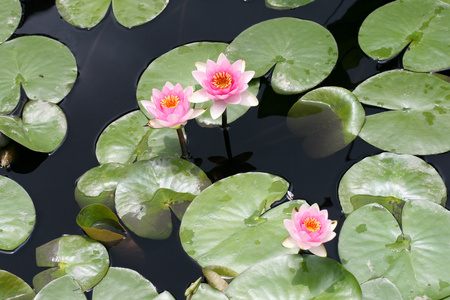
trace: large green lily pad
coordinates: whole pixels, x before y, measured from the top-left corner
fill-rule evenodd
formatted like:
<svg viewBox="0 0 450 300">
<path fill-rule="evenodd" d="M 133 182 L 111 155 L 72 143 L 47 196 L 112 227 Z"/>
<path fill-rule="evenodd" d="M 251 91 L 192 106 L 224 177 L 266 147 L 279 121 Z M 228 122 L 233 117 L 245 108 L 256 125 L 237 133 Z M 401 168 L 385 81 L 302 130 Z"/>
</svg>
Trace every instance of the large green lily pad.
<svg viewBox="0 0 450 300">
<path fill-rule="evenodd" d="M 447 190 L 442 178 L 434 168 L 420 158 L 410 155 L 401 155 L 388 152 L 366 158 L 353 165 L 344 175 L 339 184 L 338 192 L 341 205 L 345 214 L 349 214 L 357 208 L 352 203 L 352 198 L 359 195 L 390 197 L 404 201 L 408 201 L 418 199 L 434 202 L 444 206 L 447 198 Z"/>
<path fill-rule="evenodd" d="M 261 262 L 250 267 L 232 281 L 225 291 L 225 294 L 231 299 L 296 299 L 300 300 L 313 299 L 343 299 L 348 300 L 355 299 L 362 299 L 360 286 L 354 276 L 334 260 L 310 255 L 282 255 Z"/>
<path fill-rule="evenodd" d="M 34 151 L 48 153 L 57 149 L 63 141 L 67 132 L 67 123 L 65 115 L 58 105 L 45 101 L 37 100 L 39 101 L 29 101 L 25 104 L 22 115 L 22 119 L 16 116 L 12 116 L 0 115 L 0 131 L 7 136 L 18 143 Z"/>
<path fill-rule="evenodd" d="M 19 0 L 2 0 L 2 7 L 0 10 L 0 43 L 4 42 L 7 39 L 12 35 L 18 26 L 21 19 L 22 9 L 21 4 Z"/>
<path fill-rule="evenodd" d="M 364 123 L 365 119 L 365 114 L 364 109 L 355 96 L 349 91 L 343 88 L 335 87 L 322 87 L 309 92 L 300 98 L 291 108 L 288 113 L 287 123 L 290 130 L 295 134 L 302 137 L 306 137 L 303 143 L 305 149 L 309 156 L 314 157 L 324 157 L 332 154 L 342 149 L 355 139 Z"/>
<path fill-rule="evenodd" d="M 81 208 L 94 203 L 103 204 L 110 208 L 111 210 L 115 210 L 114 198 L 114 194 L 118 181 L 125 171 L 128 165 L 125 165 L 117 163 L 108 163 L 93 168 L 89 170 L 81 176 L 77 183 L 75 190 L 75 199 Z"/>
<path fill-rule="evenodd" d="M 63 44 L 55 40 L 41 36 L 23 36 L 11 40 L 0 45 L 0 114 L 7 114 L 13 111 L 19 102 L 20 96 L 20 86 L 24 89 L 29 99 L 36 100 L 43 100 L 56 103 L 60 102 L 70 91 L 77 77 L 77 67 L 75 59 L 70 50 Z"/>
<path fill-rule="evenodd" d="M 116 210 L 120 218 L 128 228 L 138 235 L 144 237 L 154 239 L 164 239 L 169 237 L 172 231 L 171 211 L 180 219 L 181 219 L 187 207 L 195 196 L 212 183 L 202 170 L 193 164 L 181 158 L 160 156 L 150 160 L 137 162 L 130 166 L 119 181 L 115 194 L 115 200 Z"/>
<path fill-rule="evenodd" d="M 4 270 L 0 270 L 0 283 L 1 281 L 0 290 L 0 299 L 11 299 L 30 300 L 34 299 L 35 293 L 33 289 L 24 281 L 20 278 L 13 274 Z"/>
<path fill-rule="evenodd" d="M 86 300 L 84 293 L 80 286 L 75 279 L 68 275 L 66 275 L 52 281 L 42 288 L 33 300 L 57 300 L 61 299 L 68 300 Z"/>
<path fill-rule="evenodd" d="M 269 210 L 271 204 L 284 196 L 288 189 L 289 183 L 280 177 L 265 173 L 242 173 L 218 181 L 198 195 L 188 208 L 182 220 L 180 228 L 180 237 L 182 245 L 185 251 L 202 266 L 215 265 L 224 266 L 239 273 L 254 264 L 263 260 L 277 255 L 298 252 L 298 249 L 285 249 L 281 244 L 289 234 L 283 224 L 283 220 L 291 217 L 291 213 L 294 207 L 299 207 L 304 201 L 298 200 L 285 203 Z"/>
<path fill-rule="evenodd" d="M 6 177 L 0 176 L 0 250 L 13 250 L 22 244 L 29 236 L 34 228 L 36 217 L 35 207 L 28 193 L 16 182 Z"/>
<path fill-rule="evenodd" d="M 104 17 L 112 1 L 113 10 L 116 20 L 122 25 L 129 28 L 147 23 L 161 13 L 168 4 L 168 0 L 93 0 L 57 0 L 56 5 L 59 12 L 66 21 L 75 26 L 83 28 L 91 28 L 97 25 Z"/>
<path fill-rule="evenodd" d="M 403 206 L 401 226 L 389 211 L 379 204 L 369 204 L 358 209 L 348 216 L 341 230 L 339 240 L 339 255 L 344 266 L 362 283 L 372 278 L 385 277 L 397 286 L 404 299 L 416 299 L 420 297 L 424 299 L 440 299 L 450 295 L 450 270 L 447 265 L 448 257 L 448 246 L 450 242 L 450 212 L 441 206 L 430 201 L 418 200 L 410 200 Z"/>
<path fill-rule="evenodd" d="M 75 279 L 83 291 L 87 291 L 101 281 L 107 272 L 109 267 L 109 257 L 106 248 L 100 243 L 90 238 L 76 235 L 67 235 L 49 242 L 36 248 L 36 262 L 39 267 L 51 267 L 33 277 L 33 285 L 36 290 L 39 290 L 53 280 L 68 274 Z"/>
<path fill-rule="evenodd" d="M 315 0 L 266 0 L 266 6 L 275 9 L 293 9 L 310 3 L 314 1 Z"/>
<path fill-rule="evenodd" d="M 450 26 L 450 2 L 438 0 L 401 0 L 386 4 L 373 12 L 367 17 L 361 26 L 358 39 L 362 50 L 368 55 L 378 60 L 384 60 L 395 56 L 407 47 L 403 57 L 403 67 L 410 70 L 421 72 L 426 72 L 442 70 L 450 67 L 450 56 L 448 50 L 450 46 L 450 36 L 447 31 Z"/>
<path fill-rule="evenodd" d="M 376 278 L 368 281 L 362 284 L 361 285 L 361 289 L 363 293 L 363 300 L 377 300 L 381 299 L 400 300 L 404 300 L 400 292 L 396 286 L 390 281 L 387 278 L 382 277 Z"/>
<path fill-rule="evenodd" d="M 368 79 L 359 85 L 353 92 L 362 103 L 391 110 L 367 116 L 366 121 L 360 133 L 360 137 L 369 143 L 386 151 L 419 155 L 428 155 L 446 152 L 450 150 L 450 140 L 448 136 L 450 129 L 450 83 L 430 74 L 415 73 L 401 70 L 395 70 L 381 73 Z"/>
<path fill-rule="evenodd" d="M 104 278 L 93 290 L 93 300 L 102 300 L 106 299 L 111 300 L 115 300 L 128 299 L 132 295 L 134 299 L 153 299 L 159 294 L 153 284 L 136 271 L 124 268 L 111 267 Z"/>
<path fill-rule="evenodd" d="M 240 33 L 227 48 L 226 53 L 230 60 L 246 59 L 246 69 L 255 71 L 255 77 L 263 76 L 274 66 L 271 82 L 274 91 L 281 94 L 297 94 L 312 88 L 318 84 L 330 74 L 335 65 L 338 56 L 336 43 L 331 33 L 322 26 L 311 21 L 289 18 L 278 18 L 256 24 Z"/>
<path fill-rule="evenodd" d="M 155 129 L 145 126 L 148 122 L 148 118 L 140 111 L 133 111 L 121 117 L 110 124 L 101 134 L 96 145 L 96 157 L 100 164 L 113 163 L 119 163 L 126 164 L 131 163 L 136 160 L 144 160 L 163 155 L 174 155 L 179 157 L 181 153 L 178 136 L 176 130 L 169 128 Z"/>
<path fill-rule="evenodd" d="M 205 283 L 201 283 L 195 291 L 193 295 L 189 298 L 187 299 L 194 300 L 212 299 L 217 300 L 227 300 L 229 299 L 225 294 L 218 290 Z"/>
</svg>

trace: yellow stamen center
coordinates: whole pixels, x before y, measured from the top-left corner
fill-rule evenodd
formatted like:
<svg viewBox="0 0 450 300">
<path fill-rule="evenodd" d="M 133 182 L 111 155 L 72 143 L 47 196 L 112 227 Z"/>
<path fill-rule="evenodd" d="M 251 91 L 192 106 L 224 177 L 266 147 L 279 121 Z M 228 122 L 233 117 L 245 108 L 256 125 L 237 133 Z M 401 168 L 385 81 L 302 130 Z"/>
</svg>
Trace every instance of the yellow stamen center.
<svg viewBox="0 0 450 300">
<path fill-rule="evenodd" d="M 303 224 L 310 232 L 314 232 L 320 230 L 321 226 L 321 224 L 314 218 L 308 217 L 308 218 L 304 220 Z"/>
<path fill-rule="evenodd" d="M 232 82 L 232 78 L 231 75 L 226 72 L 217 72 L 213 77 L 212 84 L 218 88 L 221 89 L 225 89 L 231 86 Z"/>
<path fill-rule="evenodd" d="M 169 95 L 171 96 L 166 96 L 161 102 L 161 106 L 163 106 L 167 108 L 173 108 L 177 106 L 180 101 L 180 100 L 177 96 L 173 95 Z"/>
</svg>

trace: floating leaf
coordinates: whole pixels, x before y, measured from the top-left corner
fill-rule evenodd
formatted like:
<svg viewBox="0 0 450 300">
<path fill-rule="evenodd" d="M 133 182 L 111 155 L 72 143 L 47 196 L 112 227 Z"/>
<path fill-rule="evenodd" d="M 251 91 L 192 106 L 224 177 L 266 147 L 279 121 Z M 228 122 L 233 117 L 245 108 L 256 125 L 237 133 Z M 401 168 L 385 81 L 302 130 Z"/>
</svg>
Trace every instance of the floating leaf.
<svg viewBox="0 0 450 300">
<path fill-rule="evenodd" d="M 3 0 L 2 3 L 2 7 L 0 10 L 0 43 L 4 42 L 7 39 L 12 35 L 18 26 L 21 19 L 22 12 L 22 8 L 21 4 L 19 0 Z"/>
<path fill-rule="evenodd" d="M 44 286 L 54 279 L 61 277 L 67 274 L 73 277 L 78 283 L 83 291 L 87 291 L 98 283 L 104 277 L 108 270 L 109 266 L 109 257 L 106 248 L 100 243 L 92 239 L 86 237 L 75 235 L 69 235 L 54 240 L 36 248 L 36 262 L 39 267 L 52 267 L 34 276 L 33 283 L 35 289 L 39 290 Z"/>
<path fill-rule="evenodd" d="M 269 210 L 271 204 L 284 196 L 288 189 L 289 183 L 280 177 L 264 173 L 244 173 L 225 178 L 213 184 L 197 196 L 188 208 L 182 220 L 180 228 L 180 238 L 184 250 L 202 266 L 215 265 L 225 266 L 239 273 L 254 264 L 267 258 L 282 254 L 298 252 L 298 249 L 287 249 L 280 244 L 289 234 L 283 224 L 283 219 L 289 219 L 294 206 L 299 207 L 304 201 L 299 200 L 286 203 Z"/>
<path fill-rule="evenodd" d="M 269 8 L 278 9 L 293 9 L 310 3 L 314 1 L 315 0 L 266 0 L 266 4 Z"/>
<path fill-rule="evenodd" d="M 206 299 L 223 300 L 227 300 L 229 299 L 225 294 L 218 290 L 205 283 L 201 283 L 198 288 L 192 296 L 192 297 L 187 299 L 192 300 L 201 300 Z"/>
<path fill-rule="evenodd" d="M 150 160 L 137 162 L 130 166 L 118 183 L 115 195 L 116 210 L 120 218 L 128 228 L 138 235 L 143 237 L 155 239 L 164 239 L 169 237 L 172 231 L 171 210 L 180 220 L 192 199 L 211 183 L 205 173 L 195 165 L 181 158 L 160 156 Z"/>
<path fill-rule="evenodd" d="M 0 280 L 1 284 L 0 287 L 0 299 L 11 299 L 30 300 L 34 299 L 35 293 L 33 289 L 24 281 L 20 278 L 15 275 L 4 270 L 0 270 Z"/>
<path fill-rule="evenodd" d="M 379 60 L 384 60 L 395 56 L 407 47 L 403 57 L 403 66 L 407 69 L 420 72 L 426 72 L 442 70 L 450 67 L 450 56 L 447 51 L 450 46 L 450 38 L 448 31 L 450 24 L 450 6 L 448 1 L 434 0 L 401 0 L 386 4 L 373 12 L 366 18 L 361 26 L 358 39 L 362 50 L 368 55 Z"/>
<path fill-rule="evenodd" d="M 163 155 L 174 155 L 179 157 L 181 153 L 179 141 L 176 131 L 170 128 L 156 129 L 152 129 L 146 125 L 149 121 L 141 111 L 134 111 L 121 117 L 110 124 L 101 134 L 96 145 L 96 157 L 100 164 L 104 164 L 112 162 L 126 164 L 131 163 L 136 160 L 144 160 Z"/>
<path fill-rule="evenodd" d="M 163 292 L 159 294 L 159 295 L 154 298 L 154 300 L 176 300 L 174 296 L 169 292 L 167 291 L 163 291 Z"/>
<path fill-rule="evenodd" d="M 132 295 L 133 299 L 154 299 L 158 294 L 153 284 L 136 271 L 130 269 L 124 268 L 111 267 L 104 278 L 93 290 L 93 300 L 102 300 L 106 299 L 111 300 L 115 300 L 128 299 Z"/>
<path fill-rule="evenodd" d="M 23 110 L 22 119 L 16 116 L 10 116 L 0 115 L 0 131 L 13 140 L 22 145 L 34 151 L 48 153 L 57 149 L 63 141 L 67 132 L 67 123 L 66 118 L 62 110 L 55 104 L 45 101 L 28 101 L 25 105 Z"/>
<path fill-rule="evenodd" d="M 297 299 L 301 300 L 312 299 L 332 299 L 336 300 L 341 299 L 350 300 L 355 299 L 362 299 L 360 286 L 354 276 L 346 270 L 338 263 L 332 259 L 319 257 L 312 255 L 281 255 L 261 262 L 250 267 L 233 280 L 225 291 L 225 294 L 231 299 Z"/>
<path fill-rule="evenodd" d="M 0 176 L 0 250 L 13 250 L 22 244 L 29 236 L 34 228 L 36 216 L 35 208 L 31 198 L 25 190 L 16 182 L 6 177 Z"/>
<path fill-rule="evenodd" d="M 48 300 L 53 299 L 76 300 L 86 300 L 84 293 L 80 286 L 75 279 L 68 275 L 56 279 L 49 283 L 41 289 L 34 299 L 35 300 Z"/>
<path fill-rule="evenodd" d="M 126 233 L 125 229 L 121 226 L 117 217 L 108 207 L 102 204 L 92 204 L 83 208 L 78 215 L 76 219 L 77 224 L 81 227 L 88 236 L 107 245 L 117 245 L 121 240 L 125 238 Z"/>
<path fill-rule="evenodd" d="M 230 60 L 246 59 L 246 69 L 255 71 L 255 77 L 263 76 L 274 66 L 271 82 L 274 91 L 281 94 L 297 94 L 312 88 L 318 84 L 330 74 L 337 60 L 338 52 L 336 43 L 330 32 L 322 26 L 314 22 L 292 18 L 278 18 L 259 23 L 247 29 L 237 36 L 231 44 L 227 47 L 226 54 Z"/>
<path fill-rule="evenodd" d="M 385 278 L 381 277 L 380 278 L 376 278 L 368 281 L 362 284 L 361 283 L 361 288 L 363 295 L 363 300 L 377 300 L 381 299 L 400 300 L 404 300 L 400 292 L 396 286 L 392 282 Z"/>
<path fill-rule="evenodd" d="M 287 120 L 289 128 L 293 133 L 302 137 L 306 136 L 304 143 L 304 147 L 309 156 L 314 157 L 324 157 L 332 154 L 342 149 L 355 139 L 364 123 L 365 117 L 365 113 L 363 108 L 356 97 L 349 91 L 345 89 L 337 87 L 322 87 L 309 92 L 300 98 L 292 107 L 289 111 Z"/>
<path fill-rule="evenodd" d="M 114 198 L 114 194 L 118 181 L 125 171 L 128 165 L 125 165 L 117 163 L 109 163 L 92 168 L 82 175 L 78 181 L 75 190 L 75 198 L 80 207 L 96 203 L 103 204 L 113 210 L 115 209 Z"/>
<path fill-rule="evenodd" d="M 29 99 L 36 100 L 43 100 L 55 103 L 60 102 L 69 92 L 72 88 L 77 76 L 77 67 L 75 59 L 70 50 L 63 44 L 55 40 L 41 36 L 23 36 L 11 40 L 0 45 L 0 114 L 7 114 L 14 110 L 19 102 L 20 96 L 20 86 L 24 89 Z"/>
<path fill-rule="evenodd" d="M 72 25 L 83 28 L 91 28 L 97 25 L 105 16 L 111 3 L 111 0 L 56 0 L 56 7 L 63 18 Z M 147 23 L 148 22 L 160 14 L 168 4 L 168 0 L 146 0 L 142 1 L 132 0 L 112 0 L 113 11 L 117 21 L 122 25 L 129 28 Z"/>
<path fill-rule="evenodd" d="M 393 110 L 372 115 L 366 117 L 366 121 L 360 133 L 360 137 L 371 144 L 386 151 L 419 155 L 425 155 L 442 153 L 450 150 L 450 140 L 448 136 L 450 129 L 450 83 L 430 74 L 422 74 L 399 70 L 395 70 L 381 73 L 368 79 L 359 85 L 353 92 L 361 102 L 365 104 Z"/>
<path fill-rule="evenodd" d="M 433 167 L 418 157 L 406 154 L 402 155 L 387 152 L 381 154 L 366 158 L 355 164 L 345 173 L 340 182 L 338 192 L 341 205 L 345 214 L 350 214 L 355 208 L 351 202 L 351 197 L 364 195 L 375 196 L 372 200 L 377 200 L 376 197 L 392 197 L 399 200 L 408 201 L 415 199 L 426 200 L 440 204 L 444 206 L 447 194 L 446 186 L 441 177 Z M 392 204 L 397 207 L 394 200 Z"/>
<path fill-rule="evenodd" d="M 344 266 L 348 270 L 362 283 L 372 278 L 385 277 L 398 287 L 404 299 L 440 299 L 450 295 L 450 270 L 445 262 L 448 261 L 448 246 L 450 242 L 450 212 L 441 206 L 429 201 L 417 200 L 410 200 L 405 203 L 402 214 L 401 228 L 396 220 L 388 210 L 378 204 L 369 204 L 360 208 L 347 217 L 340 232 L 339 243 L 339 255 Z"/>
</svg>

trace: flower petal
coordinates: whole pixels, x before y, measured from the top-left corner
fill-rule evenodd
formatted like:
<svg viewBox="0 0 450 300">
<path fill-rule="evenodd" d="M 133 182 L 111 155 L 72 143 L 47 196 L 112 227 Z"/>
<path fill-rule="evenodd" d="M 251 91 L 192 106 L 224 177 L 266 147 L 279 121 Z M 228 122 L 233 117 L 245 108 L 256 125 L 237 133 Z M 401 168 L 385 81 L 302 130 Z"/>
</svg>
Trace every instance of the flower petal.
<svg viewBox="0 0 450 300">
<path fill-rule="evenodd" d="M 204 88 L 193 93 L 189 98 L 189 102 L 194 103 L 200 103 L 205 102 L 211 100 L 210 97 L 210 96 L 206 91 Z"/>
<path fill-rule="evenodd" d="M 288 236 L 284 241 L 283 239 L 282 246 L 284 246 L 285 248 L 289 248 L 291 249 L 295 248 L 299 248 L 299 247 L 295 239 L 290 236 Z"/>
<path fill-rule="evenodd" d="M 325 246 L 322 244 L 316 247 L 312 247 L 309 249 L 308 250 L 315 255 L 321 257 L 325 257 L 327 256 L 327 252 Z"/>
<path fill-rule="evenodd" d="M 226 102 L 222 101 L 215 101 L 213 105 L 210 109 L 211 118 L 216 119 L 222 115 L 226 108 L 227 104 Z"/>
<path fill-rule="evenodd" d="M 195 80 L 204 88 L 207 86 L 204 86 L 203 82 L 207 81 L 206 73 L 203 71 L 192 71 L 192 74 Z"/>
<path fill-rule="evenodd" d="M 159 123 L 157 119 L 150 119 L 148 123 L 149 126 L 153 128 L 164 128 L 164 126 L 161 126 L 163 125 Z"/>
<path fill-rule="evenodd" d="M 206 72 L 206 64 L 201 62 L 196 62 L 195 65 L 198 71 L 205 72 Z"/>
<path fill-rule="evenodd" d="M 240 94 L 241 98 L 241 100 L 239 104 L 245 106 L 257 106 L 258 104 L 259 103 L 257 98 L 252 93 L 248 91 L 245 91 Z"/>
</svg>

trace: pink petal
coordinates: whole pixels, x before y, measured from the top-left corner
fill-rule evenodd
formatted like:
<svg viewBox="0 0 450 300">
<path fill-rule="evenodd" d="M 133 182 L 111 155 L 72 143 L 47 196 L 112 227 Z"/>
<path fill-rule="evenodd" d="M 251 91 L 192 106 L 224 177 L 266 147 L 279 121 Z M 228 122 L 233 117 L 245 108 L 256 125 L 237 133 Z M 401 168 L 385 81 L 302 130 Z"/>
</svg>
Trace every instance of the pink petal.
<svg viewBox="0 0 450 300">
<path fill-rule="evenodd" d="M 227 104 L 227 103 L 223 101 L 218 100 L 216 101 L 215 101 L 213 105 L 210 109 L 211 118 L 216 119 L 222 115 L 226 108 Z"/>
<path fill-rule="evenodd" d="M 240 77 L 240 81 L 247 83 L 252 79 L 255 73 L 254 71 L 245 71 L 247 72 L 243 72 Z"/>
<path fill-rule="evenodd" d="M 309 249 L 308 250 L 315 255 L 321 257 L 325 257 L 327 256 L 327 252 L 325 247 L 322 243 L 321 245 L 314 247 L 312 247 Z"/>
<path fill-rule="evenodd" d="M 238 71 L 240 73 L 242 73 L 242 64 L 243 64 L 242 60 L 239 60 L 235 62 L 231 65 L 231 68 L 234 72 L 235 70 Z"/>
<path fill-rule="evenodd" d="M 173 90 L 174 89 L 174 85 L 170 82 L 165 82 L 167 83 L 163 86 L 165 87 L 169 89 L 169 90 Z M 181 85 L 180 86 L 181 88 Z"/>
<path fill-rule="evenodd" d="M 149 126 L 153 128 L 164 128 L 164 126 L 161 126 L 163 125 L 159 123 L 157 119 L 151 119 L 149 122 Z"/>
<path fill-rule="evenodd" d="M 222 53 L 221 52 L 218 58 L 217 63 L 217 64 L 221 65 L 224 61 L 228 61 L 228 60 L 224 54 Z"/>
<path fill-rule="evenodd" d="M 193 109 L 193 112 L 191 116 L 190 115 L 190 119 L 193 119 L 204 113 L 207 109 L 206 109 L 200 108 L 202 109 Z"/>
<path fill-rule="evenodd" d="M 195 80 L 204 88 L 206 87 L 203 84 L 204 81 L 207 81 L 206 73 L 202 71 L 192 71 L 192 74 Z"/>
<path fill-rule="evenodd" d="M 206 64 L 201 62 L 197 62 L 195 63 L 195 67 L 196 67 L 198 71 L 205 72 L 206 72 Z"/>
<path fill-rule="evenodd" d="M 211 100 L 210 97 L 210 96 L 206 91 L 205 89 L 201 89 L 201 90 L 195 92 L 188 98 L 189 102 L 194 103 L 200 103 L 205 102 Z"/>
<path fill-rule="evenodd" d="M 239 95 L 241 95 L 241 100 L 239 104 L 245 106 L 257 106 L 258 104 L 258 99 L 252 93 L 248 91 L 245 91 Z"/>
<path fill-rule="evenodd" d="M 240 104 L 241 100 L 241 94 L 236 94 L 238 95 L 233 95 L 229 97 L 227 97 L 224 101 L 229 104 Z"/>
</svg>

